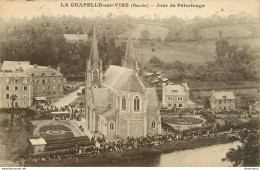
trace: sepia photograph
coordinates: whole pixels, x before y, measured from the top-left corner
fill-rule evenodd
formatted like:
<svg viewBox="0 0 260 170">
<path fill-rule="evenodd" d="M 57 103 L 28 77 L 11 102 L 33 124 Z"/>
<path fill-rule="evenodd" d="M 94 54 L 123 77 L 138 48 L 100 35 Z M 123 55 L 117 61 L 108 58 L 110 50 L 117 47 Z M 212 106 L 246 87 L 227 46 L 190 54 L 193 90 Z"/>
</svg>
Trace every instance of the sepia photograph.
<svg viewBox="0 0 260 170">
<path fill-rule="evenodd" d="M 260 129 L 259 123 L 260 113 L 260 0 L 47 0 L 0 0 L 0 167 L 20 167 L 24 170 L 30 167 L 88 167 L 239 167 L 243 169 L 247 167 L 258 170 L 260 163 L 259 143 Z"/>
</svg>

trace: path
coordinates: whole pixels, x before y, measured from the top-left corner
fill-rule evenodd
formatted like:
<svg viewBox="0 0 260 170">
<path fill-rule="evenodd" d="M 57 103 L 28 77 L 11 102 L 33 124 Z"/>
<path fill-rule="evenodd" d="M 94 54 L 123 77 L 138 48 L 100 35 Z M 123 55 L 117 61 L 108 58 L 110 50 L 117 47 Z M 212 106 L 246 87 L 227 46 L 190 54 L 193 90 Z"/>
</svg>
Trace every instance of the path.
<svg viewBox="0 0 260 170">
<path fill-rule="evenodd" d="M 84 86 L 80 86 L 79 89 L 67 95 L 60 99 L 56 102 L 52 103 L 52 105 L 57 107 L 60 108 L 66 106 L 64 105 L 68 105 L 78 98 L 78 97 L 77 93 L 83 91 L 81 90 L 85 87 Z"/>
<path fill-rule="evenodd" d="M 86 119 L 82 118 L 81 117 L 81 121 L 72 120 L 78 127 L 81 126 L 84 128 L 84 132 L 82 132 L 90 138 L 92 138 L 93 134 L 88 130 L 86 121 L 88 121 Z"/>
</svg>

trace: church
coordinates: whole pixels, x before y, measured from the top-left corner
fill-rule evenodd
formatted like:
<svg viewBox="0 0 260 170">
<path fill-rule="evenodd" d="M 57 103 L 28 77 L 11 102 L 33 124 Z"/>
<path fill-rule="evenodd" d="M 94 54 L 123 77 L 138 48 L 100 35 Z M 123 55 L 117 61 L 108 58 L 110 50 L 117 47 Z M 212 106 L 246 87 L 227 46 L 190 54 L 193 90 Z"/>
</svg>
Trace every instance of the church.
<svg viewBox="0 0 260 170">
<path fill-rule="evenodd" d="M 104 73 L 102 70 L 102 61 L 99 57 L 98 46 L 95 28 L 94 28 L 90 53 L 89 58 L 86 62 L 86 74 L 87 76 L 85 85 L 86 93 L 85 91 L 86 121 L 88 130 L 94 133 L 101 133 L 109 140 L 124 139 L 128 137 L 137 137 L 161 133 L 161 118 L 159 108 L 159 104 L 155 88 L 145 87 L 139 76 L 138 64 L 134 57 L 133 46 L 131 38 L 131 32 L 129 32 L 125 56 L 122 58 L 121 65 L 122 66 L 110 65 Z"/>
</svg>

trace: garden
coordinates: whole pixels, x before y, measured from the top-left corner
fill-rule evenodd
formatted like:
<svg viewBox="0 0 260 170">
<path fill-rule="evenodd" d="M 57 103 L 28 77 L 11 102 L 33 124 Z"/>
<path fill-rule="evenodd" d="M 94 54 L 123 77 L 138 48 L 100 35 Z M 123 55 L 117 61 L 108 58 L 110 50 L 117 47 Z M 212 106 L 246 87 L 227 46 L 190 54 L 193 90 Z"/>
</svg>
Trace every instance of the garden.
<svg viewBox="0 0 260 170">
<path fill-rule="evenodd" d="M 73 138 L 74 136 L 74 135 L 70 128 L 67 127 L 63 125 L 46 125 L 44 126 L 39 129 L 40 135 L 43 138 L 47 141 L 53 140 Z"/>
</svg>

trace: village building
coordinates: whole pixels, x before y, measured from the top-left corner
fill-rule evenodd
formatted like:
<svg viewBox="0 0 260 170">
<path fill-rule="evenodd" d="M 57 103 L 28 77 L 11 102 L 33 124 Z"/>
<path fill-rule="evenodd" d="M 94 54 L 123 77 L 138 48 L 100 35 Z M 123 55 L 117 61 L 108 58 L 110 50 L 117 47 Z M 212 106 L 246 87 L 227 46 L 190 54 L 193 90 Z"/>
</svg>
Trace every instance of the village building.
<svg viewBox="0 0 260 170">
<path fill-rule="evenodd" d="M 45 147 L 47 144 L 47 143 L 44 138 L 36 138 L 34 139 L 29 139 L 31 148 L 32 148 L 34 154 L 40 153 L 45 151 Z"/>
<path fill-rule="evenodd" d="M 57 70 L 54 69 L 49 66 L 47 67 L 39 66 L 35 64 L 31 66 L 33 67 L 26 70 L 26 73 L 30 75 L 32 80 L 33 90 L 33 96 L 36 97 L 46 97 L 46 100 L 54 100 L 63 96 L 63 86 L 66 82 L 66 79 L 64 78 L 62 73 L 60 73 L 60 69 L 58 65 Z"/>
<path fill-rule="evenodd" d="M 236 100 L 236 98 L 233 92 L 215 92 L 215 90 L 213 90 L 210 99 L 210 105 L 211 109 L 218 112 L 219 111 L 228 111 L 235 110 L 236 108 L 235 104 Z"/>
<path fill-rule="evenodd" d="M 32 105 L 33 99 L 32 87 L 33 88 L 31 81 L 30 76 L 24 72 L 20 71 L 12 72 L 5 72 L 1 71 L 0 74 L 0 95 L 1 93 L 0 100 L 0 108 L 11 108 L 12 106 L 12 96 L 16 96 L 16 98 L 13 104 L 15 108 L 24 108 L 29 107 Z"/>
<path fill-rule="evenodd" d="M 49 100 L 56 99 L 63 96 L 63 84 L 66 83 L 66 80 L 60 72 L 59 69 L 55 70 L 49 66 L 47 67 L 43 66 L 31 65 L 29 61 L 5 61 L 1 66 L 0 78 L 1 88 L 0 86 L 1 92 L 1 101 L 0 108 L 6 108 L 11 107 L 10 102 L 11 104 L 10 96 L 15 95 L 18 97 L 14 103 L 15 107 L 19 107 L 21 108 L 26 107 L 30 107 L 35 100 L 36 104 L 39 98 L 41 103 L 48 101 Z"/>
<path fill-rule="evenodd" d="M 155 88 L 146 88 L 140 78 L 139 79 L 137 63 L 134 59 L 133 47 L 131 39 L 131 32 L 129 35 L 125 57 L 123 58 L 121 66 L 110 65 L 103 75 L 102 62 L 99 57 L 96 34 L 95 29 L 94 29 L 90 54 L 87 63 L 87 70 L 86 91 L 85 95 L 86 99 L 86 116 L 88 129 L 93 133 L 102 133 L 106 139 L 111 140 L 132 137 L 137 137 L 160 133 L 161 133 L 161 119 L 158 104 L 157 94 Z"/>
<path fill-rule="evenodd" d="M 194 108 L 196 107 L 195 103 L 190 100 L 190 90 L 187 84 L 188 83 L 183 83 L 180 85 L 169 84 L 167 85 L 164 83 L 162 83 L 162 107 L 170 109 L 181 109 Z"/>
</svg>

